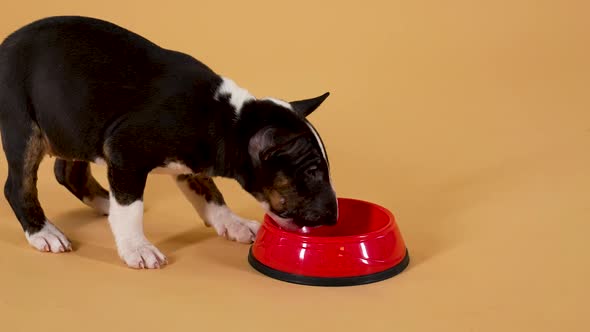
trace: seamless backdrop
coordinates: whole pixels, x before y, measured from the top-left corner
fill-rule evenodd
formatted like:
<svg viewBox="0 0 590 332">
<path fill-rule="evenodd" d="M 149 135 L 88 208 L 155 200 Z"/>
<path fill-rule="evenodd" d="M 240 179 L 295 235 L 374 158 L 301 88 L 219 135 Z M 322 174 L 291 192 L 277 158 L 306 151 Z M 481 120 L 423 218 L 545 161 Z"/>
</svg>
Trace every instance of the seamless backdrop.
<svg viewBox="0 0 590 332">
<path fill-rule="evenodd" d="M 403 274 L 384 282 L 353 288 L 316 288 L 291 285 L 263 277 L 247 265 L 247 246 L 219 239 L 201 221 L 167 175 L 150 177 L 146 195 L 145 229 L 148 237 L 171 258 L 172 264 L 160 271 L 132 271 L 119 262 L 105 217 L 96 217 L 55 181 L 50 158 L 42 164 L 39 179 L 40 199 L 48 215 L 72 239 L 76 251 L 63 255 L 40 254 L 29 247 L 5 199 L 0 200 L 0 329 L 7 331 L 116 331 L 120 330 L 205 331 L 589 331 L 590 327 L 590 245 L 586 239 L 590 229 L 590 76 L 589 3 L 585 1 L 504 0 L 494 1 L 333 1 L 329 0 L 273 1 L 28 1 L 2 0 L 0 16 L 1 38 L 23 25 L 45 16 L 71 14 L 99 17 L 124 26 L 165 47 L 189 53 L 259 96 L 273 96 L 289 100 L 315 96 L 329 90 L 332 94 L 311 119 L 326 143 L 338 195 L 371 200 L 393 210 L 410 249 L 411 265 Z M 232 208 L 240 214 L 260 221 L 262 209 L 232 181 L 222 180 L 221 188 Z M 104 168 L 94 167 L 98 179 L 105 185 Z M 2 155 L 0 173 L 2 184 L 7 171 Z"/>
</svg>

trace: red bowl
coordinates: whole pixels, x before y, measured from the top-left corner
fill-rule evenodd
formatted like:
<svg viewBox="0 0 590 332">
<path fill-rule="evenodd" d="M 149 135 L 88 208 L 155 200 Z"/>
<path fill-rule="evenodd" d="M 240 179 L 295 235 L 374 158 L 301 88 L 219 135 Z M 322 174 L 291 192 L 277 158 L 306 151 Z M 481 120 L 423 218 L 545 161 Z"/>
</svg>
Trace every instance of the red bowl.
<svg viewBox="0 0 590 332">
<path fill-rule="evenodd" d="M 339 198 L 339 220 L 335 226 L 324 226 L 293 232 L 282 229 L 270 216 L 266 215 L 248 257 L 249 263 L 259 272 L 276 279 L 301 284 L 323 286 L 344 286 L 364 284 L 383 280 L 395 276 L 406 268 L 409 262 L 409 257 L 405 243 L 392 213 L 379 205 L 355 199 Z"/>
</svg>

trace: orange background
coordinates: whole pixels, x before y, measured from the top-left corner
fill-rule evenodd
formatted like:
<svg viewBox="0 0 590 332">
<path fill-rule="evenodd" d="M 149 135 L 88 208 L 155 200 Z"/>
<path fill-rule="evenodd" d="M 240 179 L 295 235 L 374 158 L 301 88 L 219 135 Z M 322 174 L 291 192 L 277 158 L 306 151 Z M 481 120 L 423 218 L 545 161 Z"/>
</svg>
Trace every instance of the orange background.
<svg viewBox="0 0 590 332">
<path fill-rule="evenodd" d="M 0 17 L 0 36 L 4 36 L 30 21 L 50 15 L 75 14 L 99 17 L 124 26 L 165 47 L 187 52 L 261 97 L 270 95 L 285 99 L 313 97 L 329 90 L 333 94 L 311 118 L 328 148 L 338 195 L 370 200 L 390 208 L 396 215 L 413 259 L 406 272 L 385 282 L 350 288 L 313 288 L 282 283 L 256 273 L 246 261 L 248 246 L 225 241 L 204 226 L 168 176 L 151 176 L 146 191 L 145 233 L 173 262 L 160 271 L 133 271 L 118 259 L 106 218 L 97 217 L 54 181 L 51 159 L 44 160 L 39 175 L 40 199 L 47 214 L 74 242 L 75 252 L 61 255 L 43 254 L 30 249 L 5 199 L 0 200 L 0 329 L 7 331 L 116 331 L 120 330 L 285 331 L 590 331 L 590 206 L 590 3 L 586 1 L 310 1 L 95 1 L 20 1 L 3 2 Z M 260 220 L 263 213 L 255 202 L 232 181 L 223 180 L 220 186 L 232 208 L 240 215 Z M 95 167 L 97 178 L 105 185 L 104 168 Z M 0 160 L 2 183 L 6 174 L 6 161 Z"/>
</svg>

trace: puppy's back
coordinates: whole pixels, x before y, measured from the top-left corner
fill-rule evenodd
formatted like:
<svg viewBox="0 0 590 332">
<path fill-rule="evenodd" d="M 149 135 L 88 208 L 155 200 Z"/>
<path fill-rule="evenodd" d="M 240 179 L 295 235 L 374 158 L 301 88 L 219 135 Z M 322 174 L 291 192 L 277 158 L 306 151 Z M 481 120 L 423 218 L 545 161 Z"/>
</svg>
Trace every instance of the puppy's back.
<svg viewBox="0 0 590 332">
<path fill-rule="evenodd" d="M 200 82 L 214 82 L 219 79 L 210 69 L 195 59 L 185 54 L 165 49 L 141 36 L 115 24 L 98 19 L 78 16 L 59 16 L 38 20 L 23 27 L 8 36 L 0 46 L 0 102 L 5 95 L 19 96 L 20 100 L 10 102 L 14 104 L 28 105 L 18 110 L 26 109 L 52 143 L 56 153 L 65 157 L 78 158 L 91 158 L 102 148 L 105 134 L 115 121 L 126 114 L 141 112 L 156 108 L 158 104 L 176 94 L 184 95 Z M 15 112 L 14 108 L 4 110 L 0 112 Z"/>
</svg>

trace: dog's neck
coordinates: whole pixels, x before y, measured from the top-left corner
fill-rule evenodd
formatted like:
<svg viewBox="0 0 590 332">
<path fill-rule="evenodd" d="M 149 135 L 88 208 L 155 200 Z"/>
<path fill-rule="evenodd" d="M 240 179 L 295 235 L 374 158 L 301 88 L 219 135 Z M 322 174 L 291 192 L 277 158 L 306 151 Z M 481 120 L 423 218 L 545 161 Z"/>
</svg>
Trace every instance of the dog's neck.
<svg viewBox="0 0 590 332">
<path fill-rule="evenodd" d="M 245 89 L 240 87 L 230 79 L 221 77 L 219 84 L 214 88 L 210 104 L 211 112 L 214 116 L 215 128 L 224 128 L 217 132 L 213 132 L 214 148 L 213 164 L 208 171 L 211 175 L 235 179 L 244 187 L 247 181 L 247 177 L 251 176 L 253 171 L 252 158 L 249 149 L 249 144 L 253 136 L 266 127 L 284 123 L 292 124 L 297 121 L 297 117 L 292 112 L 290 104 L 284 101 L 274 98 L 256 98 Z"/>
<path fill-rule="evenodd" d="M 217 142 L 217 153 L 214 160 L 215 160 L 210 171 L 212 176 L 216 176 L 234 179 L 239 182 L 243 187 L 246 174 L 251 168 L 251 163 L 247 148 L 242 147 L 240 135 L 236 133 L 232 133 L 223 137 L 223 139 Z"/>
<path fill-rule="evenodd" d="M 245 126 L 240 115 L 244 104 L 257 100 L 248 91 L 238 86 L 235 82 L 230 79 L 221 77 L 221 82 L 217 87 L 212 97 L 210 105 L 214 114 L 224 114 L 215 120 L 219 122 L 215 127 L 224 128 L 223 132 L 218 133 L 215 138 L 215 153 L 213 165 L 208 171 L 211 175 L 216 176 L 234 179 L 244 186 L 246 176 L 251 170 L 251 158 L 248 152 L 248 143 L 250 139 L 256 132 L 255 128 Z"/>
</svg>

